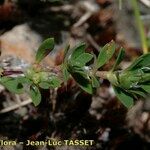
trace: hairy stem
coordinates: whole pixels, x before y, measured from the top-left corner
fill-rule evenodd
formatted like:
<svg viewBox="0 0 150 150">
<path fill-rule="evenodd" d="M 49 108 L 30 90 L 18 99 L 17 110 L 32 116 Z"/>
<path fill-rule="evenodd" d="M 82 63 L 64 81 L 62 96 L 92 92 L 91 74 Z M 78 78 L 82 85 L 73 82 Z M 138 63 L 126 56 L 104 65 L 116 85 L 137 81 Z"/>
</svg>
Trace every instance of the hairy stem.
<svg viewBox="0 0 150 150">
<path fill-rule="evenodd" d="M 96 74 L 96 76 L 102 78 L 103 79 L 107 79 L 107 77 L 108 71 L 97 71 Z"/>
</svg>

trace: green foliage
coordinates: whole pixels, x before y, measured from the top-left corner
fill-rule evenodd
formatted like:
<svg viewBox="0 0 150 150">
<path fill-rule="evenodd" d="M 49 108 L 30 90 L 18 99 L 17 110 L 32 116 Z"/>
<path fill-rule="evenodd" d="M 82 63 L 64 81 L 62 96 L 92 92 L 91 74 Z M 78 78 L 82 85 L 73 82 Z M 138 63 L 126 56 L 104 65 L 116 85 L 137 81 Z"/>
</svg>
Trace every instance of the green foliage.
<svg viewBox="0 0 150 150">
<path fill-rule="evenodd" d="M 150 69 L 150 53 L 146 54 L 145 54 L 136 59 L 136 60 L 125 70 L 130 71 L 141 69 L 144 70 L 144 69 L 146 66 L 149 71 Z"/>
<path fill-rule="evenodd" d="M 0 80 L 0 83 L 7 88 L 10 92 L 19 94 L 23 93 L 23 86 L 22 81 L 17 78 L 6 77 L 2 77 Z"/>
<path fill-rule="evenodd" d="M 86 67 L 86 65 L 93 57 L 94 56 L 90 54 L 85 52 L 86 45 L 83 43 L 82 43 L 68 51 L 66 55 L 64 56 L 67 58 L 63 58 L 66 60 L 63 66 L 63 72 L 64 80 L 65 80 L 70 76 L 68 76 L 69 74 L 68 73 L 72 74 L 71 75 L 81 88 L 88 93 L 91 94 L 93 93 L 93 90 L 90 79 L 88 72 L 89 67 Z"/>
<path fill-rule="evenodd" d="M 115 87 L 114 85 L 114 90 L 116 95 L 123 104 L 128 108 L 131 108 L 129 107 L 133 106 L 134 103 L 132 95 L 131 95 L 124 90 L 118 87 Z"/>
<path fill-rule="evenodd" d="M 62 65 L 62 71 L 63 77 L 65 84 L 67 82 L 70 76 L 70 73 L 69 73 L 65 64 Z"/>
<path fill-rule="evenodd" d="M 81 54 L 83 54 L 85 51 L 86 46 L 85 43 L 82 43 L 72 49 L 70 50 L 68 54 L 70 54 L 71 58 L 70 59 L 71 61 L 75 61 L 77 57 L 78 58 Z"/>
<path fill-rule="evenodd" d="M 117 80 L 117 81 L 115 85 L 116 87 L 120 87 L 122 89 L 126 92 L 126 95 L 129 95 L 133 97 L 133 98 L 142 97 L 146 97 L 150 92 L 150 58 L 150 54 L 145 54 L 136 59 L 129 67 L 124 70 L 123 70 L 120 72 L 116 72 Z M 123 101 L 123 98 L 122 99 Z"/>
<path fill-rule="evenodd" d="M 146 83 L 142 85 L 141 84 L 141 88 L 148 93 L 150 93 L 150 83 L 146 84 Z"/>
<path fill-rule="evenodd" d="M 73 62 L 75 66 L 83 67 L 87 64 L 85 63 L 88 63 L 93 57 L 94 56 L 88 53 L 84 53 L 82 54 L 74 60 L 73 61 Z"/>
<path fill-rule="evenodd" d="M 82 43 L 70 49 L 69 45 L 65 48 L 64 55 L 64 59 L 58 72 L 51 72 L 40 66 L 40 62 L 53 50 L 54 46 L 54 38 L 49 38 L 42 43 L 38 50 L 36 55 L 35 64 L 23 72 L 23 76 L 13 77 L 5 76 L 5 69 L 1 68 L 0 75 L 1 75 L 0 79 L 0 83 L 3 85 L 11 92 L 19 94 L 25 91 L 27 91 L 31 98 L 35 106 L 39 105 L 41 101 L 41 95 L 40 90 L 42 89 L 59 88 L 63 82 L 66 83 L 71 76 L 74 79 L 81 89 L 92 95 L 96 88 L 100 87 L 100 78 L 106 79 L 110 82 L 114 89 L 116 95 L 122 104 L 129 108 L 133 106 L 134 100 L 140 97 L 144 97 L 148 94 L 150 94 L 150 53 L 141 56 L 134 61 L 129 67 L 124 70 L 117 70 L 118 66 L 124 58 L 125 52 L 123 48 L 120 49 L 116 61 L 111 69 L 103 74 L 97 74 L 99 68 L 106 64 L 113 56 L 115 52 L 116 46 L 114 42 L 112 41 L 104 46 L 100 51 L 98 56 L 86 52 L 86 44 Z"/>
<path fill-rule="evenodd" d="M 50 85 L 51 88 L 55 88 L 60 87 L 62 82 L 60 78 L 59 80 L 59 77 L 53 75 L 49 77 L 47 81 Z"/>
<path fill-rule="evenodd" d="M 86 75 L 86 73 L 85 75 L 83 71 L 79 72 L 76 72 L 72 73 L 72 76 L 81 88 L 86 92 L 90 94 L 93 94 L 93 89 L 91 84 L 90 81 Z"/>
<path fill-rule="evenodd" d="M 31 85 L 30 88 L 29 92 L 28 92 L 30 96 L 32 99 L 33 104 L 36 106 L 38 106 L 40 104 L 41 100 L 41 94 L 38 87 L 35 85 Z"/>
<path fill-rule="evenodd" d="M 116 46 L 115 45 L 114 41 L 111 41 L 111 42 L 105 45 L 100 51 L 100 52 L 98 56 L 97 63 L 97 68 L 100 68 L 101 67 L 109 61 L 109 60 L 113 55 L 115 51 Z"/>
<path fill-rule="evenodd" d="M 38 49 L 37 53 L 36 54 L 36 62 L 39 63 L 53 50 L 54 46 L 54 38 L 49 38 L 44 41 L 43 42 Z"/>
<path fill-rule="evenodd" d="M 98 88 L 100 86 L 99 79 L 93 75 L 94 76 L 91 76 L 92 87 L 94 88 Z"/>
<path fill-rule="evenodd" d="M 44 81 L 39 83 L 39 87 L 43 89 L 50 89 L 51 85 L 49 82 L 46 82 Z"/>
<path fill-rule="evenodd" d="M 112 69 L 113 72 L 119 64 L 120 64 L 123 59 L 125 54 L 125 51 L 122 47 L 119 52 L 118 56 L 114 65 Z"/>
</svg>

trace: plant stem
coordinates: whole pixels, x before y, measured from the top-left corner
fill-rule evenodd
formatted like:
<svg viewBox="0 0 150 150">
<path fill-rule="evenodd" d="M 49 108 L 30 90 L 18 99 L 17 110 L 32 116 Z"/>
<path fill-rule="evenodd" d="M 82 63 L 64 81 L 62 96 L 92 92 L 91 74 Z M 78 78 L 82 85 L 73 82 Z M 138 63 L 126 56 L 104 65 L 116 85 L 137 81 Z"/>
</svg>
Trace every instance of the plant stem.
<svg viewBox="0 0 150 150">
<path fill-rule="evenodd" d="M 144 54 L 148 53 L 148 47 L 146 38 L 143 24 L 140 17 L 140 13 L 139 8 L 137 2 L 137 0 L 131 0 L 132 5 L 134 10 L 135 18 L 139 29 L 141 41 L 142 43 L 143 52 Z"/>
<path fill-rule="evenodd" d="M 103 79 L 107 79 L 107 77 L 108 71 L 97 71 L 96 74 L 96 76 L 102 78 Z"/>
<path fill-rule="evenodd" d="M 119 0 L 119 10 L 123 9 L 122 8 L 122 0 Z"/>
</svg>

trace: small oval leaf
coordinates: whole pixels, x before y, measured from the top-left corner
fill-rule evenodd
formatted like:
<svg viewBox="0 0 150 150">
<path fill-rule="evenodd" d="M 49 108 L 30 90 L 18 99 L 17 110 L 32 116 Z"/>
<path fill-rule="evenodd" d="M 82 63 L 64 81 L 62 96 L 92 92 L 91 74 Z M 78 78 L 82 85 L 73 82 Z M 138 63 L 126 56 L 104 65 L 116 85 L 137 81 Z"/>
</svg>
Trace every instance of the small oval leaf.
<svg viewBox="0 0 150 150">
<path fill-rule="evenodd" d="M 143 89 L 139 90 L 129 90 L 129 92 L 140 96 L 144 98 L 146 97 L 146 93 L 147 92 L 143 91 Z"/>
<path fill-rule="evenodd" d="M 56 76 L 50 76 L 47 82 L 49 83 L 51 88 L 55 88 L 60 87 L 62 82 L 60 78 Z"/>
<path fill-rule="evenodd" d="M 40 82 L 39 85 L 40 88 L 44 89 L 48 89 L 52 86 L 47 82 Z"/>
<path fill-rule="evenodd" d="M 97 59 L 97 63 L 96 67 L 99 68 L 101 67 L 109 61 L 109 60 L 113 55 L 115 51 L 116 46 L 115 45 L 114 41 L 111 41 L 111 42 L 105 45 L 101 50 L 99 54 Z"/>
<path fill-rule="evenodd" d="M 125 54 L 125 51 L 122 47 L 119 52 L 118 56 L 114 65 L 113 66 L 112 71 L 114 71 L 119 64 L 120 64 L 123 59 Z"/>
<path fill-rule="evenodd" d="M 14 93 L 19 94 L 23 93 L 23 87 L 24 89 L 22 82 L 20 81 L 16 78 L 7 77 L 3 77 L 0 79 L 0 83 L 5 87 L 6 87 L 6 90 L 7 88 L 10 92 Z"/>
<path fill-rule="evenodd" d="M 86 74 L 83 72 L 79 73 L 81 72 L 76 72 L 71 74 L 74 79 L 82 89 L 86 92 L 90 94 L 94 93 L 93 92 L 92 83 L 91 85 L 90 79 L 89 81 L 86 77 Z"/>
<path fill-rule="evenodd" d="M 93 75 L 92 77 L 91 75 L 92 87 L 97 88 L 100 86 L 99 80 Z"/>
<path fill-rule="evenodd" d="M 71 58 L 70 57 L 71 61 L 73 61 L 78 57 L 85 52 L 86 45 L 84 44 L 86 43 L 82 43 L 78 45 L 70 50 L 67 55 L 72 57 Z"/>
<path fill-rule="evenodd" d="M 30 87 L 29 94 L 31 98 L 34 105 L 37 106 L 40 104 L 41 100 L 41 94 L 37 86 L 33 85 L 31 86 Z"/>
<path fill-rule="evenodd" d="M 142 55 L 133 62 L 126 70 L 129 71 L 137 70 L 137 69 L 145 67 L 150 67 L 150 53 Z"/>
<path fill-rule="evenodd" d="M 127 107 L 128 108 L 132 107 L 134 103 L 133 97 L 128 93 L 122 89 L 118 87 L 114 87 L 116 86 L 113 87 L 116 95 L 123 105 Z"/>
<path fill-rule="evenodd" d="M 44 41 L 43 42 L 38 49 L 37 53 L 36 54 L 36 63 L 39 63 L 53 50 L 54 46 L 54 38 L 49 38 Z"/>
<path fill-rule="evenodd" d="M 73 61 L 72 64 L 73 65 L 82 67 L 86 65 L 86 63 L 88 63 L 93 57 L 93 55 L 88 53 L 84 53 L 82 54 Z"/>
<path fill-rule="evenodd" d="M 150 85 L 146 84 L 148 85 L 144 84 L 146 85 L 141 85 L 141 88 L 147 92 L 148 93 L 150 93 Z"/>
</svg>

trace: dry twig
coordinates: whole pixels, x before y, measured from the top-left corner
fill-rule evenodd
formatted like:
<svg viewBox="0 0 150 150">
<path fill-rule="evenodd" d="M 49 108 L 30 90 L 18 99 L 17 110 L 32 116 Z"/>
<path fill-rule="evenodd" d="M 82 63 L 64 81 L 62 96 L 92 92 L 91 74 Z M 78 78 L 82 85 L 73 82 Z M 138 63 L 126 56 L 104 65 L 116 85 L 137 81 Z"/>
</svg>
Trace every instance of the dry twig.
<svg viewBox="0 0 150 150">
<path fill-rule="evenodd" d="M 30 98 L 26 100 L 14 105 L 8 107 L 1 110 L 0 113 L 1 114 L 9 112 L 19 108 L 23 106 L 25 106 L 33 102 L 32 101 Z"/>
</svg>

